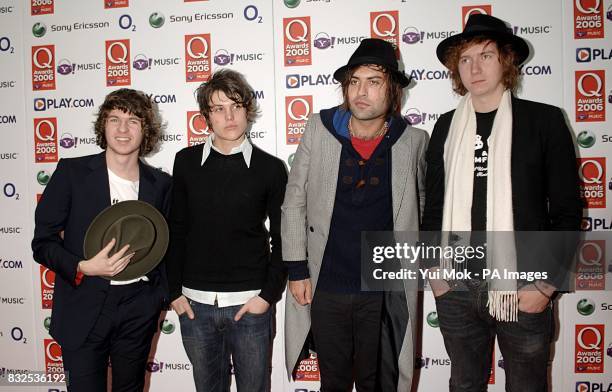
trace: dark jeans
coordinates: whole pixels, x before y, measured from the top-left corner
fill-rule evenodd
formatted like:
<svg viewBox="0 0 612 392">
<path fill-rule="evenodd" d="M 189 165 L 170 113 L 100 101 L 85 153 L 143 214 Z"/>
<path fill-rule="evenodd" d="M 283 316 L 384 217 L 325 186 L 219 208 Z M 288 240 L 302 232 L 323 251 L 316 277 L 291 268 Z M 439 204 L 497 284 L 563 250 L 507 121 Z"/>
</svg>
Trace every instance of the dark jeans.
<svg viewBox="0 0 612 392">
<path fill-rule="evenodd" d="M 152 338 L 157 329 L 159 315 L 162 307 L 162 302 L 158 287 L 146 282 L 138 282 L 123 286 L 111 286 L 99 317 L 83 345 L 75 350 L 63 349 L 62 355 L 65 369 L 68 373 L 68 392 L 106 392 L 108 364 L 110 357 L 112 376 L 112 391 L 142 391 L 144 387 L 144 380 L 146 364 L 151 345 Z"/>
<path fill-rule="evenodd" d="M 192 365 L 195 384 L 197 392 L 225 392 L 230 390 L 231 373 L 230 364 L 230 354 L 232 359 L 236 381 L 236 387 L 239 392 L 247 391 L 260 392 L 269 391 L 270 387 L 272 328 L 272 313 L 271 308 L 263 314 L 244 314 L 238 322 L 234 321 L 234 316 L 242 306 L 219 307 L 215 305 L 208 305 L 189 300 L 196 319 L 190 320 L 184 312 L 179 317 L 184 348 Z"/>
<path fill-rule="evenodd" d="M 376 386 L 376 378 L 378 359 L 381 318 L 382 297 L 381 293 L 347 294 L 338 294 L 317 290 L 311 308 L 311 329 L 318 357 L 321 380 L 321 392 L 348 391 L 352 390 L 353 381 L 358 392 L 374 391 Z"/>
<path fill-rule="evenodd" d="M 550 306 L 540 313 L 518 313 L 518 322 L 498 322 L 490 316 L 487 306 L 488 296 L 487 285 L 483 284 L 469 289 L 462 285 L 436 298 L 438 318 L 446 349 L 451 361 L 450 391 L 456 392 L 471 391 L 475 392 L 486 391 L 492 363 L 492 352 L 496 335 L 502 355 L 506 379 L 506 392 L 546 392 L 548 376 L 547 371 L 552 331 L 552 310 Z"/>
</svg>

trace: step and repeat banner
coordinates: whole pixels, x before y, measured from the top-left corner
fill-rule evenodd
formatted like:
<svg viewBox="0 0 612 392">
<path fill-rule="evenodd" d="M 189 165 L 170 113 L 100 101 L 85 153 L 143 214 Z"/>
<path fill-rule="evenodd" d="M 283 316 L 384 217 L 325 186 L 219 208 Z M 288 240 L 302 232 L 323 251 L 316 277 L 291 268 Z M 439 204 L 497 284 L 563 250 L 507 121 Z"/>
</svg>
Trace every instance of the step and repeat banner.
<svg viewBox="0 0 612 392">
<path fill-rule="evenodd" d="M 176 151 L 203 142 L 210 133 L 198 112 L 193 90 L 219 68 L 232 68 L 245 74 L 260 105 L 261 114 L 248 133 L 253 143 L 284 160 L 289 168 L 309 115 L 341 102 L 339 85 L 332 78 L 333 71 L 344 64 L 362 39 L 372 37 L 388 40 L 396 46 L 402 66 L 413 78 L 401 113 L 414 125 L 430 132 L 439 116 L 457 105 L 458 97 L 452 93 L 448 72 L 434 56 L 438 42 L 460 31 L 471 13 L 488 13 L 509 21 L 515 33 L 528 40 L 533 53 L 522 69 L 521 97 L 563 107 L 576 139 L 581 190 L 586 202 L 583 230 L 601 232 L 601 238 L 581 242 L 574 293 L 563 296 L 557 307 L 558 326 L 551 369 L 551 391 L 612 391 L 612 246 L 604 234 L 612 229 L 612 207 L 605 201 L 612 192 L 612 176 L 606 168 L 612 159 L 612 39 L 612 0 L 471 1 L 437 0 L 274 0 L 221 1 L 217 0 L 0 0 L 0 315 L 0 375 L 34 370 L 54 373 L 63 372 L 61 348 L 48 334 L 55 275 L 33 261 L 30 250 L 35 206 L 59 159 L 97 153 L 92 123 L 105 94 L 124 86 L 142 90 L 156 102 L 166 125 L 161 148 L 146 161 L 170 173 Z M 182 347 L 178 319 L 172 311 L 163 314 L 147 368 L 149 391 L 194 390 L 191 366 Z M 423 302 L 422 343 L 417 358 L 417 391 L 447 390 L 451 363 L 444 348 L 432 295 L 426 291 Z M 319 376 L 316 355 L 300 363 L 296 382 L 289 382 L 284 365 L 284 301 L 276 309 L 277 318 L 272 365 L 272 391 L 319 392 Z M 504 359 L 496 346 L 488 390 L 504 391 Z M 60 392 L 66 387 L 24 387 L 18 390 Z"/>
</svg>

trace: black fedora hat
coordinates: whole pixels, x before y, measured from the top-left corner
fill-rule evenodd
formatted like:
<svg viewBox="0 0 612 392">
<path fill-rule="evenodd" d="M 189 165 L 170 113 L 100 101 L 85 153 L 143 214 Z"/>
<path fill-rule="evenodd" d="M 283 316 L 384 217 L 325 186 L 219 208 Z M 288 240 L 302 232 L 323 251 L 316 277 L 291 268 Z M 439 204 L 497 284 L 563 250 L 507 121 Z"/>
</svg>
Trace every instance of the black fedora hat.
<svg viewBox="0 0 612 392">
<path fill-rule="evenodd" d="M 512 29 L 508 27 L 504 21 L 495 17 L 484 14 L 471 14 L 462 33 L 451 36 L 442 41 L 437 47 L 436 52 L 438 58 L 444 65 L 448 51 L 452 47 L 458 44 L 461 40 L 479 36 L 487 37 L 499 43 L 510 43 L 517 55 L 516 64 L 519 65 L 523 63 L 529 55 L 529 47 L 525 40 L 513 34 Z"/>
<path fill-rule="evenodd" d="M 137 200 L 130 200 L 117 203 L 105 209 L 97 215 L 91 223 L 86 233 L 83 248 L 85 258 L 90 259 L 109 243 L 113 237 L 117 241 L 109 253 L 110 257 L 128 243 L 130 246 L 127 253 L 135 252 L 129 264 L 121 273 L 107 279 L 121 281 L 130 280 L 144 275 L 157 266 L 164 256 L 168 246 L 169 238 L 169 232 L 167 223 L 163 216 L 156 208 L 145 202 Z"/>
<path fill-rule="evenodd" d="M 341 83 L 344 79 L 346 72 L 350 69 L 359 65 L 370 64 L 383 66 L 395 79 L 402 87 L 406 87 L 410 82 L 411 78 L 406 76 L 406 74 L 398 69 L 398 62 L 395 56 L 395 51 L 393 47 L 389 42 L 379 39 L 367 38 L 362 41 L 350 58 L 347 65 L 341 67 L 336 70 L 333 75 L 335 80 Z"/>
</svg>

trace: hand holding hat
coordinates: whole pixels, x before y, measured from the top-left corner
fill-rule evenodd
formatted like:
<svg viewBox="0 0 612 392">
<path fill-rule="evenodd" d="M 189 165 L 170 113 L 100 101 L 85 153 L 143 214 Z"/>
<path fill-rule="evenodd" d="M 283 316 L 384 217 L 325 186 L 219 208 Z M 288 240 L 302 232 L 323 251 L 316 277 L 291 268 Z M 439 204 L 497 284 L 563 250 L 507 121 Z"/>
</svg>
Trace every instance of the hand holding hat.
<svg viewBox="0 0 612 392">
<path fill-rule="evenodd" d="M 111 256 L 109 254 L 117 241 L 114 237 L 109 243 L 90 259 L 81 261 L 78 266 L 80 272 L 87 276 L 99 276 L 111 278 L 125 269 L 129 263 L 134 254 L 133 252 L 126 255 L 129 245 L 129 243 Z"/>
<path fill-rule="evenodd" d="M 157 266 L 165 254 L 169 240 L 169 232 L 167 224 L 163 216 L 156 208 L 145 202 L 137 200 L 131 200 L 118 203 L 103 210 L 91 223 L 86 233 L 84 243 L 84 254 L 87 260 L 81 264 L 82 273 L 88 275 L 87 268 L 92 267 L 89 271 L 98 276 L 120 281 L 130 280 L 145 275 Z M 130 253 L 126 255 L 129 247 Z"/>
</svg>

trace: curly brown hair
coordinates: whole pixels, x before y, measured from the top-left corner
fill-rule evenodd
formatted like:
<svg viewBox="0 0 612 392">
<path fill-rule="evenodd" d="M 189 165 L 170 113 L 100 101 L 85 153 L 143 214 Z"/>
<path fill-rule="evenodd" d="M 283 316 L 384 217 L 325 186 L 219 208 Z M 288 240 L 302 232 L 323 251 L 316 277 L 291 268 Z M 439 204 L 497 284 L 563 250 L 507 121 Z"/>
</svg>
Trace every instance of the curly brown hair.
<svg viewBox="0 0 612 392">
<path fill-rule="evenodd" d="M 108 94 L 99 109 L 96 120 L 94 124 L 94 130 L 96 138 L 96 144 L 103 149 L 107 149 L 107 143 L 105 135 L 106 122 L 110 112 L 116 109 L 136 116 L 141 120 L 143 137 L 139 151 L 139 156 L 145 156 L 155 149 L 160 139 L 162 128 L 162 123 L 157 109 L 149 97 L 148 97 L 141 91 L 126 88 L 122 88 Z"/>
<path fill-rule="evenodd" d="M 204 116 L 209 127 L 211 127 L 209 117 L 211 108 L 210 104 L 213 93 L 220 91 L 224 93 L 227 97 L 236 103 L 243 105 L 246 109 L 247 120 L 249 124 L 253 123 L 259 114 L 259 111 L 254 92 L 252 88 L 241 73 L 230 69 L 220 69 L 213 73 L 212 77 L 208 81 L 201 84 L 196 91 L 196 97 L 199 107 L 200 113 Z"/>
<path fill-rule="evenodd" d="M 362 66 L 366 66 L 370 68 L 381 72 L 385 75 L 384 84 L 387 88 L 386 95 L 388 105 L 386 116 L 396 115 L 396 116 L 401 114 L 402 101 L 403 95 L 403 88 L 398 80 L 383 66 L 371 64 L 365 64 Z M 349 69 L 344 75 L 341 85 L 343 98 L 342 109 L 349 111 L 348 98 L 348 89 L 352 77 L 355 72 L 362 65 L 358 65 Z"/>
<path fill-rule="evenodd" d="M 520 71 L 517 62 L 518 57 L 513 49 L 510 43 L 496 41 L 486 36 L 477 36 L 462 40 L 458 43 L 447 50 L 445 54 L 445 66 L 449 69 L 454 92 L 462 96 L 469 92 L 462 83 L 458 68 L 459 60 L 463 52 L 469 47 L 473 45 L 489 42 L 496 45 L 499 55 L 499 60 L 503 69 L 502 82 L 505 88 L 513 92 L 515 91 L 518 85 L 520 75 Z"/>
</svg>

